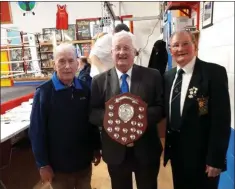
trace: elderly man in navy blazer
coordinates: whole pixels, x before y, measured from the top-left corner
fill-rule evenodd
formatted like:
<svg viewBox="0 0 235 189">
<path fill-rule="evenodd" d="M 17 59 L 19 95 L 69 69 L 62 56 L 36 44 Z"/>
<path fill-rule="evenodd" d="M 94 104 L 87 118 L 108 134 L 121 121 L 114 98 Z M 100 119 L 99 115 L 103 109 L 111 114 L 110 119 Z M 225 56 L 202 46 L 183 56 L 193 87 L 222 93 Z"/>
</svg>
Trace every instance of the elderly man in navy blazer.
<svg viewBox="0 0 235 189">
<path fill-rule="evenodd" d="M 195 38 L 189 31 L 181 31 L 173 34 L 170 41 L 170 48 L 172 56 L 178 66 L 167 72 L 164 79 L 165 87 L 165 103 L 167 119 L 167 129 L 165 147 L 165 166 L 170 158 L 173 173 L 174 189 L 217 189 L 220 173 L 226 169 L 226 154 L 228 146 L 231 129 L 231 116 L 227 74 L 225 68 L 219 65 L 203 61 L 195 56 L 196 52 Z"/>
</svg>

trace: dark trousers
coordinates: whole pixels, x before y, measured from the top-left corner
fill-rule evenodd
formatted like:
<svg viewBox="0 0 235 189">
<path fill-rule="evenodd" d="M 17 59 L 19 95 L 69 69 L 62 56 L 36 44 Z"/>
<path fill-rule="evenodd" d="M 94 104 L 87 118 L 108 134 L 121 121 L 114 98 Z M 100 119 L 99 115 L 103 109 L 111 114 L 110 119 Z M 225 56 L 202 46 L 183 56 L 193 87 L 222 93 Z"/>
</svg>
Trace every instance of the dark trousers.
<svg viewBox="0 0 235 189">
<path fill-rule="evenodd" d="M 125 160 L 119 165 L 112 165 L 108 164 L 108 169 L 111 180 L 112 189 L 133 189 L 132 182 L 132 172 L 136 173 L 135 174 L 136 181 L 137 187 L 139 189 L 157 189 L 157 178 L 159 170 L 160 164 L 160 158 L 159 156 L 159 160 L 155 161 L 158 162 L 154 165 L 145 165 L 138 163 L 138 162 L 135 157 L 133 147 L 129 147 L 131 148 L 127 148 Z"/>
<path fill-rule="evenodd" d="M 172 143 L 171 154 L 171 162 L 173 181 L 174 189 L 218 189 L 219 177 L 208 177 L 206 173 L 205 174 L 206 167 L 206 163 L 202 163 L 195 165 L 195 162 L 190 162 L 189 158 L 186 163 L 183 159 L 181 148 L 179 144 L 179 135 L 176 133 L 172 135 L 172 140 L 171 145 Z"/>
<path fill-rule="evenodd" d="M 218 189 L 219 177 L 208 177 L 206 173 L 205 174 L 205 169 L 201 170 L 195 169 L 189 169 L 191 168 L 185 169 L 183 164 L 179 161 L 178 161 L 173 158 L 172 157 L 171 164 L 172 168 L 173 180 L 174 189 Z"/>
</svg>

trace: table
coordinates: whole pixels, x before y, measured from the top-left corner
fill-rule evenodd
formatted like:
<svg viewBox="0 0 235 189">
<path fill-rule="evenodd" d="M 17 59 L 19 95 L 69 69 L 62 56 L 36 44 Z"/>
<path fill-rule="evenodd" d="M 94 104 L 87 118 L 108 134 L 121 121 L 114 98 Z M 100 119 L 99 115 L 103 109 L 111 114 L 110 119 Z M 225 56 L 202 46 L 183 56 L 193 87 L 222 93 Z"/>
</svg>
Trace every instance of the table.
<svg viewBox="0 0 235 189">
<path fill-rule="evenodd" d="M 12 145 L 20 139 L 21 133 L 25 132 L 26 130 L 29 126 L 30 120 L 30 116 L 32 105 L 33 99 L 30 99 L 26 102 L 22 102 L 21 105 L 14 108 L 6 112 L 5 114 L 1 115 L 1 145 L 0 152 L 1 150 L 0 163 L 0 172 L 1 170 L 0 181 L 3 175 L 4 177 L 5 175 L 1 173 L 5 168 L 9 166 L 11 158 L 12 149 Z"/>
<path fill-rule="evenodd" d="M 10 139 L 21 132 L 25 130 L 29 127 L 30 119 L 30 114 L 32 106 L 33 99 L 29 99 L 29 101 L 28 102 L 24 102 L 19 106 L 12 109 L 6 112 L 5 114 L 1 115 L 1 143 L 9 139 Z"/>
</svg>

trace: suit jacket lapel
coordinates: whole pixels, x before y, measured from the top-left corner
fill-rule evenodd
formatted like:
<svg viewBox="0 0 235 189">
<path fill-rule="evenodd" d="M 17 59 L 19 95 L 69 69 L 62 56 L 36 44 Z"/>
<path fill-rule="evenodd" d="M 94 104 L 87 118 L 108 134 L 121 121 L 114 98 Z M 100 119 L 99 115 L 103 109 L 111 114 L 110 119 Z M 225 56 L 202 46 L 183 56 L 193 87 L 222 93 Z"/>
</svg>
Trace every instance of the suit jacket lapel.
<svg viewBox="0 0 235 189">
<path fill-rule="evenodd" d="M 201 84 L 202 76 L 201 67 L 201 63 L 199 59 L 197 57 L 196 60 L 195 65 L 191 80 L 189 84 L 189 85 L 186 96 L 183 109 L 182 117 L 183 119 L 186 115 L 188 109 L 193 103 L 194 101 L 195 103 L 195 98 L 189 98 L 190 92 L 189 94 L 189 89 L 193 88 L 194 87 L 199 88 L 200 84 Z"/>
<path fill-rule="evenodd" d="M 133 65 L 131 80 L 131 85 L 130 92 L 135 95 L 139 95 L 140 94 L 139 89 L 140 84 L 142 80 L 142 74 L 140 74 L 141 68 L 139 66 L 135 65 Z"/>
<path fill-rule="evenodd" d="M 116 72 L 115 67 L 111 69 L 109 74 L 108 75 L 109 79 L 108 77 L 108 90 L 110 90 L 110 93 L 107 94 L 110 94 L 109 98 L 111 98 L 113 96 L 120 94 L 120 88 L 118 76 Z"/>
</svg>

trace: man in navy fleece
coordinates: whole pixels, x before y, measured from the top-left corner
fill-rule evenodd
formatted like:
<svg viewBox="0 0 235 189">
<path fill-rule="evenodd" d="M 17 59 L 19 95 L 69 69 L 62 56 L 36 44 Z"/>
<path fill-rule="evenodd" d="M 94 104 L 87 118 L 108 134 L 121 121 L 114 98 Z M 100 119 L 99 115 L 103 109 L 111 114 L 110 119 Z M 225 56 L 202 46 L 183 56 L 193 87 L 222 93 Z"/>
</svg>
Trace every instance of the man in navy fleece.
<svg viewBox="0 0 235 189">
<path fill-rule="evenodd" d="M 98 166 L 100 159 L 100 134 L 98 128 L 88 122 L 89 111 L 90 90 L 88 86 L 82 81 L 76 78 L 75 75 L 78 65 L 76 58 L 75 48 L 70 44 L 61 44 L 56 48 L 54 56 L 55 64 L 55 72 L 50 80 L 46 82 L 37 88 L 34 98 L 30 121 L 29 134 L 36 163 L 40 173 L 41 179 L 43 183 L 50 182 L 53 188 L 54 189 L 91 189 L 90 180 L 91 182 L 91 162 Z"/>
</svg>

